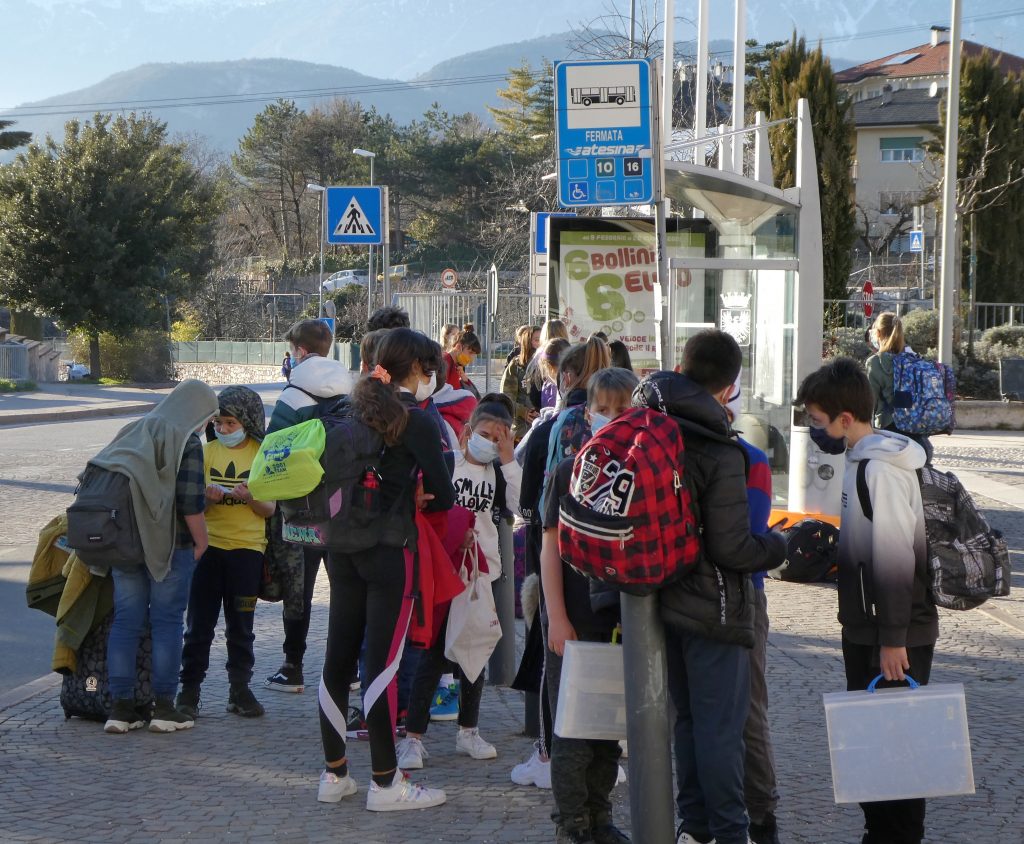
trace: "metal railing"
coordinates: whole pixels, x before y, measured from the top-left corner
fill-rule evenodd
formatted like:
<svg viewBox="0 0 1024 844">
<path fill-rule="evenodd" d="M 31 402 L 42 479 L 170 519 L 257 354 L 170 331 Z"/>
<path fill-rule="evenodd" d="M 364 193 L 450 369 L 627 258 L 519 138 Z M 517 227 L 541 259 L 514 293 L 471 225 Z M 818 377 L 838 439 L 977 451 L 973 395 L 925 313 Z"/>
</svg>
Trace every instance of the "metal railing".
<svg viewBox="0 0 1024 844">
<path fill-rule="evenodd" d="M 279 366 L 289 345 L 284 342 L 210 340 L 208 341 L 172 341 L 170 345 L 173 360 L 177 363 L 198 363 Z M 338 353 L 337 358 L 350 367 L 354 359 L 358 363 L 358 357 L 353 358 L 353 343 L 335 343 Z"/>
<path fill-rule="evenodd" d="M 28 349 L 20 344 L 10 343 L 2 343 L 0 347 L 0 378 L 11 380 L 27 380 L 29 376 Z"/>
<path fill-rule="evenodd" d="M 994 327 L 1024 325 L 1024 303 L 980 303 L 975 303 L 975 317 L 974 324 L 977 330 L 983 331 Z"/>
<path fill-rule="evenodd" d="M 824 301 L 827 319 L 841 318 L 844 328 L 867 328 L 880 313 L 893 312 L 899 317 L 903 317 L 912 310 L 933 308 L 933 299 L 876 299 L 867 300 L 861 297 L 857 298 Z M 865 304 L 871 304 L 871 316 L 865 315 Z"/>
</svg>

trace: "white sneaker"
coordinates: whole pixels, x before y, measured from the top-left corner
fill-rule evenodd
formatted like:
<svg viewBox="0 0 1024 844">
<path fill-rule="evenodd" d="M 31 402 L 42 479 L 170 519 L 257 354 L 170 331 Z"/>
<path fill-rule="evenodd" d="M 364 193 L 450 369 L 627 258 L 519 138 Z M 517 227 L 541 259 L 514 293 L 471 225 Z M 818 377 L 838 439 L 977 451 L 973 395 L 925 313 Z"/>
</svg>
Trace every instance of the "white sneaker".
<svg viewBox="0 0 1024 844">
<path fill-rule="evenodd" d="M 446 802 L 446 796 L 443 790 L 424 787 L 413 783 L 405 777 L 401 770 L 397 770 L 392 785 L 384 788 L 372 782 L 368 793 L 366 808 L 370 811 L 398 811 L 428 808 L 440 805 Z"/>
<path fill-rule="evenodd" d="M 686 832 L 680 832 L 680 833 L 676 840 L 676 844 L 702 844 L 698 840 Z M 706 844 L 716 844 L 715 839 L 713 838 Z"/>
<path fill-rule="evenodd" d="M 531 757 L 525 762 L 515 766 L 511 773 L 511 780 L 518 785 L 534 785 L 543 789 L 551 789 L 550 760 L 542 760 L 540 754 L 540 744 L 536 743 Z"/>
<path fill-rule="evenodd" d="M 619 744 L 621 749 L 621 759 L 628 759 L 628 747 L 627 740 L 619 740 Z"/>
<path fill-rule="evenodd" d="M 429 758 L 429 754 L 420 739 L 407 736 L 399 741 L 396 747 L 397 762 L 398 768 L 403 770 L 420 769 L 424 768 L 424 759 Z"/>
<path fill-rule="evenodd" d="M 456 740 L 456 752 L 468 755 L 475 760 L 485 760 L 497 758 L 497 752 L 495 747 L 484 740 L 480 735 L 477 728 L 470 729 L 459 729 Z"/>
<path fill-rule="evenodd" d="M 348 773 L 343 777 L 325 770 L 320 775 L 317 799 L 320 802 L 330 803 L 339 802 L 342 798 L 357 793 L 357 784 Z"/>
<path fill-rule="evenodd" d="M 624 784 L 627 782 L 627 778 L 626 773 L 623 767 L 619 764 L 617 773 L 616 786 Z"/>
</svg>

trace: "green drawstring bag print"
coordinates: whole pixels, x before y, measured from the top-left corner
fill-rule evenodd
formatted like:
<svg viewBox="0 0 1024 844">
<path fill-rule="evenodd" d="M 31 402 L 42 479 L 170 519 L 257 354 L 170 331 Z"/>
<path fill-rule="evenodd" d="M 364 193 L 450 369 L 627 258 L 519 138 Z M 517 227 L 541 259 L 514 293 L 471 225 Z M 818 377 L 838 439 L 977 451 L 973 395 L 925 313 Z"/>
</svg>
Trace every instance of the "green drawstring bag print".
<svg viewBox="0 0 1024 844">
<path fill-rule="evenodd" d="M 326 434 L 322 420 L 312 419 L 267 435 L 263 441 L 251 467 L 248 486 L 255 500 L 276 501 L 292 499 L 307 495 L 319 484 L 324 474 L 320 461 L 325 448 Z"/>
</svg>

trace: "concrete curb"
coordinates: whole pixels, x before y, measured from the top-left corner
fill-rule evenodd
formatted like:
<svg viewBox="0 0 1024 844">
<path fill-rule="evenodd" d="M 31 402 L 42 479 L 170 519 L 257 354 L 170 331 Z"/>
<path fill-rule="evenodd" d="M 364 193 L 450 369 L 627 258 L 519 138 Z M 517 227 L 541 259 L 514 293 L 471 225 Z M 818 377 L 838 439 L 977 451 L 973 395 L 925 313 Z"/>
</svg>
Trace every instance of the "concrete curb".
<svg viewBox="0 0 1024 844">
<path fill-rule="evenodd" d="M 10 691 L 0 695 L 0 713 L 17 705 L 35 696 L 51 690 L 61 685 L 63 678 L 58 673 L 51 673 L 24 684 Z"/>
<path fill-rule="evenodd" d="M 36 423 L 60 422 L 94 418 L 99 418 L 146 413 L 155 407 L 159 402 L 117 402 L 100 404 L 94 407 L 16 411 L 0 414 L 0 426 L 22 425 Z"/>
</svg>

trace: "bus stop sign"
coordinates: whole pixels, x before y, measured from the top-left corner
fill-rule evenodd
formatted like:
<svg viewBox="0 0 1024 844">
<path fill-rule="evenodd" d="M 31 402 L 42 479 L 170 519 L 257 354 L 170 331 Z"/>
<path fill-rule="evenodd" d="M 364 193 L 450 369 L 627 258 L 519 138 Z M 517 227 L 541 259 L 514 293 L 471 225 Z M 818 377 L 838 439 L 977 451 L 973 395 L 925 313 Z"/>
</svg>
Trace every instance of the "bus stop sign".
<svg viewBox="0 0 1024 844">
<path fill-rule="evenodd" d="M 654 197 L 654 133 L 651 60 L 646 59 L 614 61 L 566 61 L 557 63 L 554 69 L 555 91 L 556 147 L 560 204 L 565 207 L 607 206 L 651 203 Z"/>
</svg>

